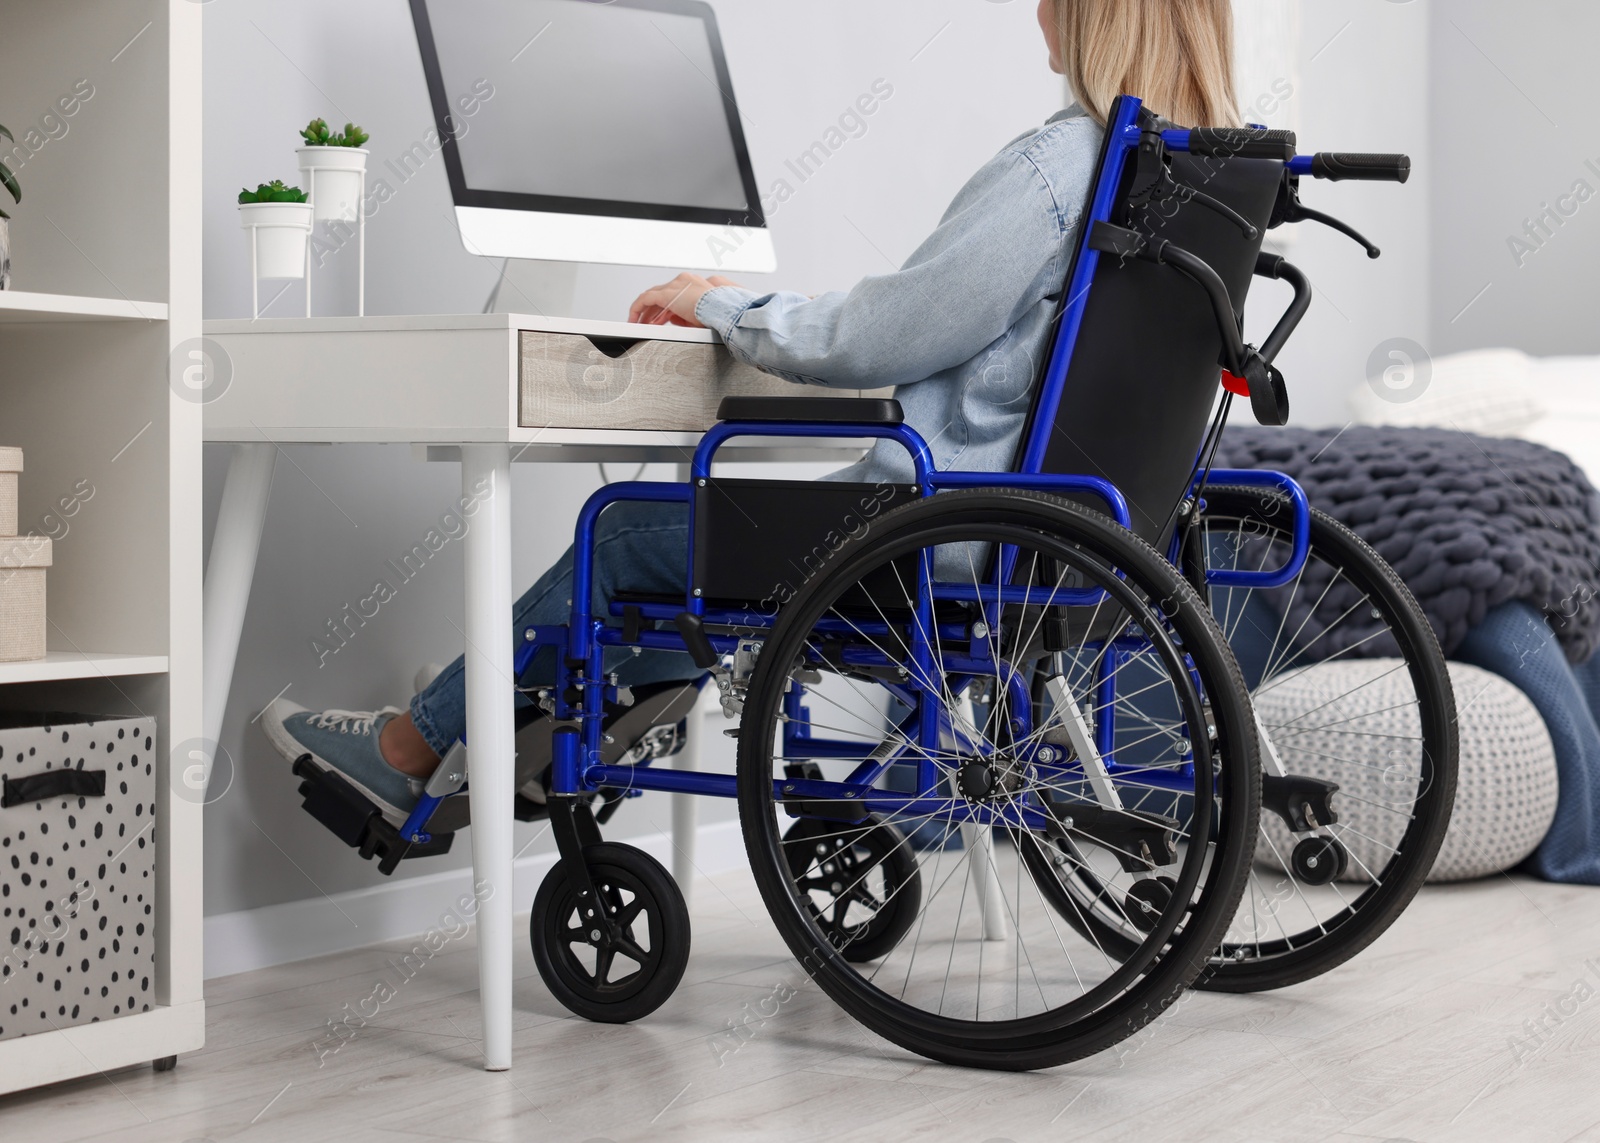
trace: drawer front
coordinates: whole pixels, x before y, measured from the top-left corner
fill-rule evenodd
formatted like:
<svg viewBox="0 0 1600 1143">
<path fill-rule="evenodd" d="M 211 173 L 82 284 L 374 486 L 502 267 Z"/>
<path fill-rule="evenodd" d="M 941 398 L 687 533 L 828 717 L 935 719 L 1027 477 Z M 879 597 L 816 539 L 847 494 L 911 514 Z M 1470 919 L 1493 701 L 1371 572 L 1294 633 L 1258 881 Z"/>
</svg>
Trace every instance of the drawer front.
<svg viewBox="0 0 1600 1143">
<path fill-rule="evenodd" d="M 577 335 L 522 331 L 520 355 L 520 425 L 525 428 L 597 428 L 703 432 L 716 423 L 716 413 L 722 399 L 729 396 L 859 396 L 858 391 L 803 388 L 736 360 L 723 345 L 669 341 L 599 342 Z"/>
<path fill-rule="evenodd" d="M 59 718 L 52 726 L 16 726 L 0 726 L 0 768 L 7 805 L 0 807 L 0 1041 L 149 1010 L 154 1004 L 155 721 L 148 719 L 106 719 L 90 723 Z"/>
</svg>

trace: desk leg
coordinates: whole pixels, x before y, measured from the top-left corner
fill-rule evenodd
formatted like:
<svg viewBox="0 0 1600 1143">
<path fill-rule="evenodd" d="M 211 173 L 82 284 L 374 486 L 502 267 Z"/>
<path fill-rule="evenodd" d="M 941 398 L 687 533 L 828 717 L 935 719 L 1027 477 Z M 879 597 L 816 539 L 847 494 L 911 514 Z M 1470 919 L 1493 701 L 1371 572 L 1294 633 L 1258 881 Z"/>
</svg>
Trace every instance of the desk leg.
<svg viewBox="0 0 1600 1143">
<path fill-rule="evenodd" d="M 671 794 L 672 873 L 686 904 L 691 903 L 691 891 L 696 871 L 695 854 L 697 827 L 697 798 L 684 794 Z M 686 731 L 684 745 L 675 761 L 675 768 L 681 771 L 696 771 L 701 769 L 707 714 L 705 692 L 716 692 L 713 684 L 705 689 L 686 717 Z"/>
<path fill-rule="evenodd" d="M 690 903 L 695 870 L 695 856 L 697 825 L 697 801 L 692 795 L 672 794 L 671 802 L 672 873 L 686 903 Z M 687 717 L 684 747 L 676 759 L 675 768 L 682 771 L 695 771 L 701 769 L 706 718 L 706 693 L 716 693 L 716 686 L 708 684 Z M 678 464 L 676 475 L 679 483 L 688 483 L 693 475 L 689 464 Z"/>
<path fill-rule="evenodd" d="M 514 712 L 513 703 L 510 452 L 507 445 L 467 445 L 462 448 L 463 499 L 480 504 L 465 538 L 467 743 L 469 757 L 471 829 L 475 887 L 478 896 L 477 933 L 486 1069 L 492 1071 L 510 1070 L 512 1059 L 513 973 L 513 856 Z"/>
<path fill-rule="evenodd" d="M 203 597 L 203 736 L 208 743 L 218 744 L 229 695 L 260 546 L 277 448 L 269 443 L 239 443 L 234 445 L 205 577 Z"/>
</svg>

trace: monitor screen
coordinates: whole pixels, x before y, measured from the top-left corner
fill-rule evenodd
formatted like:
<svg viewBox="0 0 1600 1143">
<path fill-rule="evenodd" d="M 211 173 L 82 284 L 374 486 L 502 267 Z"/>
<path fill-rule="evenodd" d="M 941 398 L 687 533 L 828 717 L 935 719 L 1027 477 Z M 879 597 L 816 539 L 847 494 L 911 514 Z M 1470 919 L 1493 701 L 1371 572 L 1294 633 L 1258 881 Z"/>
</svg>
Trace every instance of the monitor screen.
<svg viewBox="0 0 1600 1143">
<path fill-rule="evenodd" d="M 757 226 L 763 225 L 751 168 L 712 10 L 692 0 L 412 0 L 435 109 L 440 121 L 457 205 Z M 493 96 L 478 100 L 470 119 L 460 114 L 460 101 L 488 83 Z"/>
</svg>

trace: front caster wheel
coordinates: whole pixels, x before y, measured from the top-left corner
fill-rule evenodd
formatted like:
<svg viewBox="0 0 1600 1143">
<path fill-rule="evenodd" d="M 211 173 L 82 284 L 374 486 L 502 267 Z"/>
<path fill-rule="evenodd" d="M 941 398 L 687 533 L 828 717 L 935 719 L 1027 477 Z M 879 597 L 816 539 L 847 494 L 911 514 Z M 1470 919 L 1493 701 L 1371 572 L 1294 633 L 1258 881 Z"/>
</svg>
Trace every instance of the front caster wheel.
<svg viewBox="0 0 1600 1143">
<path fill-rule="evenodd" d="M 1125 906 L 1130 921 L 1140 932 L 1149 933 L 1170 905 L 1177 887 L 1176 881 L 1167 875 L 1142 880 L 1135 883 L 1127 894 Z"/>
<path fill-rule="evenodd" d="M 584 855 L 599 902 L 593 905 L 582 901 L 564 860 L 550 870 L 535 897 L 530 926 L 532 950 L 541 977 L 556 999 L 575 1014 L 600 1023 L 629 1023 L 651 1014 L 672 995 L 687 966 L 690 944 L 690 922 L 683 896 L 661 863 L 636 848 L 612 842 L 585 846 Z"/>
<path fill-rule="evenodd" d="M 1291 863 L 1294 875 L 1305 884 L 1321 887 L 1330 884 L 1344 876 L 1348 868 L 1348 851 L 1337 839 L 1318 836 L 1304 839 L 1297 844 L 1292 852 Z"/>
<path fill-rule="evenodd" d="M 172 1055 L 151 1061 L 152 1070 L 159 1073 L 175 1070 L 178 1062 L 178 1056 Z"/>
<path fill-rule="evenodd" d="M 885 956 L 910 931 L 920 913 L 922 893 L 920 872 L 906 836 L 892 823 L 871 816 L 856 825 L 802 817 L 783 836 L 784 856 L 793 875 L 796 891 L 806 899 L 818 926 L 849 963 L 864 963 Z"/>
</svg>

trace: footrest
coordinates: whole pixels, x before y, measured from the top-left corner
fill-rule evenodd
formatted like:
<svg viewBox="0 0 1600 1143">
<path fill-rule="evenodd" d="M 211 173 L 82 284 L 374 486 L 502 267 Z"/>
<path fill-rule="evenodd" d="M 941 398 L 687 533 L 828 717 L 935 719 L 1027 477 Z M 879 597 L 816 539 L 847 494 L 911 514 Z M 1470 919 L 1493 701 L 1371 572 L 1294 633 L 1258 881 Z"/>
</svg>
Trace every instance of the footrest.
<svg viewBox="0 0 1600 1143">
<path fill-rule="evenodd" d="M 379 872 L 390 876 L 401 860 L 442 855 L 450 851 L 455 833 L 436 834 L 425 844 L 411 843 L 402 838 L 398 830 L 364 794 L 336 772 L 317 766 L 308 753 L 293 764 L 293 773 L 302 780 L 299 790 L 304 809 L 344 843 L 357 850 L 364 860 L 378 859 Z"/>
<path fill-rule="evenodd" d="M 1183 826 L 1178 820 L 1162 815 L 1110 809 L 1088 802 L 1047 803 L 1047 807 L 1059 826 L 1069 834 L 1077 834 L 1086 837 L 1110 852 L 1127 873 L 1147 873 L 1176 862 L 1178 854 L 1176 839 Z"/>
<path fill-rule="evenodd" d="M 1276 813 L 1295 834 L 1304 834 L 1338 823 L 1339 817 L 1332 805 L 1332 797 L 1341 787 L 1335 782 L 1299 775 L 1278 776 L 1262 775 L 1262 809 Z"/>
</svg>

